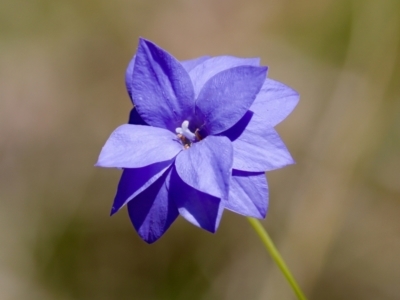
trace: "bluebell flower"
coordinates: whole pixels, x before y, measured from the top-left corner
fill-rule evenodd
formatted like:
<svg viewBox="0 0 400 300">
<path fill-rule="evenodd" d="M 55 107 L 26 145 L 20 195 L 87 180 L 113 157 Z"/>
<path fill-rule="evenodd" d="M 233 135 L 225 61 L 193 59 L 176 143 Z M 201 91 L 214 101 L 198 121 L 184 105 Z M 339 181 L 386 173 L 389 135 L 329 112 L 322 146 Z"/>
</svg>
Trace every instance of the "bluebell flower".
<svg viewBox="0 0 400 300">
<path fill-rule="evenodd" d="M 195 225 L 213 233 L 217 230 L 224 208 L 243 215 L 259 218 L 266 217 L 268 202 L 268 189 L 265 172 L 292 164 L 293 160 L 274 127 L 288 115 L 297 104 L 299 97 L 295 91 L 279 82 L 266 78 L 267 67 L 261 66 L 259 58 L 239 58 L 231 56 L 205 57 L 180 62 L 166 51 L 148 40 L 140 39 L 137 51 L 126 71 L 126 86 L 134 106 L 131 112 L 129 123 L 118 127 L 109 137 L 100 154 L 97 166 L 122 168 L 123 170 L 111 212 L 113 214 L 126 205 L 133 225 L 142 239 L 150 244 L 161 237 L 179 215 Z"/>
</svg>

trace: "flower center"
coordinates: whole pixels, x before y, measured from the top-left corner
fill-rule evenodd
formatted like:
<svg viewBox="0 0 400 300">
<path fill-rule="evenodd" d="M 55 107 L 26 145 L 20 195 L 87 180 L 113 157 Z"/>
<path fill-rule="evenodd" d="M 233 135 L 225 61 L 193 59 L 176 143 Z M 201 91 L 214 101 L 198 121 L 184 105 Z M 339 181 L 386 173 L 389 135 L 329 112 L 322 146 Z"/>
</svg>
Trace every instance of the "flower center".
<svg viewBox="0 0 400 300">
<path fill-rule="evenodd" d="M 176 132 L 179 139 L 180 138 L 183 144 L 185 149 L 190 148 L 191 144 L 202 139 L 198 132 L 198 128 L 194 133 L 190 131 L 189 126 L 189 121 L 185 120 L 182 124 L 181 127 L 176 128 Z"/>
</svg>

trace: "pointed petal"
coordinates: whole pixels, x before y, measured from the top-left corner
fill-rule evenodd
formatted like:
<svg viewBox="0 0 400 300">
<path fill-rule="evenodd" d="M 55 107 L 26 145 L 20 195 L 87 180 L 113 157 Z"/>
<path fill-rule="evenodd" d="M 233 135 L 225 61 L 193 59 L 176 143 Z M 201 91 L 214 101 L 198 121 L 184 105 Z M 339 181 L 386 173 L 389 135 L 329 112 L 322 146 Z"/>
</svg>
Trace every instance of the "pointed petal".
<svg viewBox="0 0 400 300">
<path fill-rule="evenodd" d="M 208 136 L 203 140 L 192 145 L 189 149 L 183 151 L 176 157 L 175 164 L 177 172 L 180 177 L 186 184 L 199 191 L 206 193 L 215 197 L 227 199 L 229 192 L 229 184 L 231 173 L 233 157 L 233 150 L 230 140 L 226 137 Z"/>
<path fill-rule="evenodd" d="M 217 230 L 221 219 L 224 207 L 220 199 L 197 190 L 183 182 L 176 171 L 177 170 L 172 170 L 170 185 L 170 195 L 174 200 L 180 214 L 188 221 L 196 226 L 197 226 L 213 233 Z"/>
<path fill-rule="evenodd" d="M 272 128 L 265 129 L 261 126 L 257 127 L 249 125 L 239 138 L 232 142 L 234 150 L 234 156 L 233 169 L 251 172 L 262 172 L 277 169 L 294 163 L 294 161 L 286 147 L 277 132 Z"/>
<path fill-rule="evenodd" d="M 254 113 L 251 111 L 247 111 L 244 115 L 237 123 L 227 130 L 218 135 L 229 137 L 228 138 L 232 141 L 233 141 L 240 137 L 240 136 L 244 131 L 250 122 L 252 118 Z"/>
<path fill-rule="evenodd" d="M 190 77 L 193 83 L 195 94 L 195 98 L 197 98 L 201 90 L 207 81 L 214 76 L 219 73 L 228 69 L 240 66 L 259 66 L 260 62 L 260 58 L 241 58 L 230 56 L 217 56 L 204 61 L 203 63 L 199 64 L 189 72 Z"/>
<path fill-rule="evenodd" d="M 181 63 L 187 72 L 189 72 L 198 65 L 211 58 L 211 56 L 203 56 L 198 58 L 184 61 L 181 61 Z"/>
<path fill-rule="evenodd" d="M 226 208 L 236 213 L 251 217 L 260 218 L 265 218 L 268 205 L 268 188 L 265 174 L 264 172 L 260 173 L 253 172 L 253 173 L 234 170 L 231 178 L 229 199 L 224 203 Z"/>
<path fill-rule="evenodd" d="M 196 117 L 203 122 L 203 130 L 209 135 L 214 135 L 222 132 L 230 128 L 240 120 L 249 109 L 258 93 L 265 79 L 267 68 L 263 67 L 244 66 L 240 66 L 220 72 L 209 80 L 204 86 L 196 102 Z"/>
<path fill-rule="evenodd" d="M 194 111 L 194 96 L 193 87 L 189 75 L 179 61 L 167 52 L 149 41 L 140 39 L 135 62 L 132 79 L 132 97 L 140 115 L 146 123 L 152 126 L 164 128 L 174 131 L 178 127 L 190 116 L 192 116 Z"/>
<path fill-rule="evenodd" d="M 102 149 L 96 166 L 105 167 L 130 168 L 141 168 L 156 163 L 173 159 L 183 148 L 173 133 L 165 129 L 148 126 L 125 124 L 117 128 L 111 135 Z"/>
<path fill-rule="evenodd" d="M 168 194 L 168 188 L 167 186 L 169 181 L 170 171 L 166 172 L 148 188 L 138 195 L 128 203 L 128 211 L 131 221 L 141 238 L 148 243 L 153 243 L 163 235 L 177 217 L 179 213 L 175 204 L 170 198 Z"/>
<path fill-rule="evenodd" d="M 265 127 L 273 127 L 282 121 L 290 114 L 297 104 L 299 100 L 299 95 L 296 91 L 281 83 L 267 78 L 264 83 L 259 93 L 250 108 L 250 110 L 254 112 L 254 116 L 253 121 L 263 123 Z"/>
<path fill-rule="evenodd" d="M 136 109 L 136 107 L 133 107 L 130 112 L 129 119 L 128 123 L 130 124 L 137 125 L 147 125 L 138 113 Z"/>
<path fill-rule="evenodd" d="M 119 182 L 117 191 L 111 211 L 111 216 L 115 213 L 122 207 L 140 193 L 146 189 L 165 173 L 169 166 L 172 164 L 173 160 L 156 163 L 145 167 L 133 169 L 124 169 L 121 178 Z"/>
<path fill-rule="evenodd" d="M 129 63 L 128 66 L 126 70 L 125 77 L 125 82 L 127 90 L 128 93 L 131 100 L 132 101 L 133 101 L 132 96 L 132 78 L 136 55 L 135 54 Z"/>
</svg>

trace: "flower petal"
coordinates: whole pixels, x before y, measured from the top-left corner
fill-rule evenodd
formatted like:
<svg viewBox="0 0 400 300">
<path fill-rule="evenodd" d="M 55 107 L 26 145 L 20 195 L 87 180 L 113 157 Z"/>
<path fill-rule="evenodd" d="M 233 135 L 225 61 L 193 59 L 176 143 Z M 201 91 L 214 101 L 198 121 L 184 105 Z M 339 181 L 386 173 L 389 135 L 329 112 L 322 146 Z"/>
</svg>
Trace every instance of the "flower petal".
<svg viewBox="0 0 400 300">
<path fill-rule="evenodd" d="M 281 83 L 267 78 L 264 83 L 259 93 L 250 108 L 254 113 L 253 121 L 263 123 L 267 127 L 273 127 L 282 121 L 290 114 L 297 104 L 299 100 L 299 95 L 296 91 Z"/>
<path fill-rule="evenodd" d="M 169 196 L 168 188 L 167 186 L 169 181 L 170 171 L 166 172 L 148 188 L 138 195 L 128 203 L 128 212 L 131 220 L 140 237 L 148 243 L 152 243 L 161 237 L 174 221 L 179 214 L 176 206 L 173 200 Z"/>
<path fill-rule="evenodd" d="M 195 59 L 183 61 L 181 61 L 181 63 L 187 72 L 189 72 L 198 65 L 211 58 L 211 56 L 203 56 Z"/>
<path fill-rule="evenodd" d="M 132 79 L 132 97 L 140 115 L 146 123 L 152 126 L 164 128 L 174 131 L 178 127 L 190 116 L 192 116 L 194 111 L 194 96 L 193 87 L 189 75 L 179 61 L 167 52 L 154 44 L 143 39 L 140 39 L 135 62 Z"/>
<path fill-rule="evenodd" d="M 173 133 L 165 129 L 149 126 L 125 124 L 117 128 L 111 135 L 102 149 L 96 166 L 105 167 L 130 168 L 141 168 L 159 162 L 170 160 L 176 156 L 183 148 L 181 144 Z"/>
<path fill-rule="evenodd" d="M 130 112 L 129 119 L 128 123 L 130 124 L 137 125 L 148 125 L 144 121 L 139 114 L 136 109 L 136 107 L 133 107 Z"/>
<path fill-rule="evenodd" d="M 286 147 L 277 132 L 272 128 L 264 129 L 261 123 L 258 127 L 249 125 L 239 138 L 232 142 L 234 150 L 234 156 L 233 169 L 251 172 L 260 172 L 274 170 L 294 163 L 294 161 Z"/>
<path fill-rule="evenodd" d="M 203 140 L 194 144 L 188 149 L 182 152 L 176 157 L 175 164 L 177 172 L 180 177 L 186 184 L 199 191 L 206 193 L 215 197 L 227 199 L 229 194 L 229 183 L 231 175 L 233 156 L 233 151 L 231 143 L 227 137 L 219 136 L 208 136 Z"/>
<path fill-rule="evenodd" d="M 197 98 L 201 90 L 206 82 L 211 78 L 217 74 L 225 70 L 239 66 L 245 66 L 243 65 L 252 66 L 259 66 L 260 62 L 260 58 L 241 58 L 230 56 L 217 56 L 206 60 L 202 63 L 197 65 L 197 66 L 188 72 L 193 83 L 195 98 Z"/>
<path fill-rule="evenodd" d="M 265 80 L 267 69 L 266 67 L 243 66 L 239 66 L 220 72 L 209 80 L 204 86 L 196 102 L 196 118 L 202 122 L 202 128 L 208 135 L 212 134 L 214 135 L 222 132 L 230 128 L 240 120 L 252 104 L 262 85 Z"/>
<path fill-rule="evenodd" d="M 136 55 L 135 54 L 129 63 L 128 66 L 126 70 L 125 77 L 125 82 L 127 91 L 130 97 L 131 101 L 133 101 L 132 96 L 132 78 Z"/>
<path fill-rule="evenodd" d="M 174 168 L 172 171 L 170 185 L 170 195 L 174 200 L 180 214 L 188 221 L 196 226 L 197 226 L 213 233 L 217 230 L 222 216 L 224 206 L 223 205 L 221 199 L 212 196 L 197 190 L 188 185 L 184 182 L 182 180 Z"/>
<path fill-rule="evenodd" d="M 244 131 L 250 122 L 254 114 L 252 111 L 247 111 L 239 121 L 227 130 L 218 135 L 229 137 L 228 138 L 232 141 L 233 141 L 240 137 L 240 136 Z"/>
<path fill-rule="evenodd" d="M 229 199 L 224 204 L 226 208 L 236 213 L 251 217 L 260 218 L 265 218 L 268 205 L 268 188 L 265 173 L 263 172 L 254 172 L 252 173 L 235 170 L 233 170 L 230 185 L 230 190 Z"/>
<path fill-rule="evenodd" d="M 117 191 L 111 211 L 110 215 L 112 215 L 118 211 L 122 207 L 140 193 L 146 189 L 165 173 L 169 166 L 172 164 L 173 160 L 168 160 L 170 161 L 165 161 L 156 163 L 145 167 L 133 169 L 124 169 L 121 178 L 119 182 Z"/>
</svg>

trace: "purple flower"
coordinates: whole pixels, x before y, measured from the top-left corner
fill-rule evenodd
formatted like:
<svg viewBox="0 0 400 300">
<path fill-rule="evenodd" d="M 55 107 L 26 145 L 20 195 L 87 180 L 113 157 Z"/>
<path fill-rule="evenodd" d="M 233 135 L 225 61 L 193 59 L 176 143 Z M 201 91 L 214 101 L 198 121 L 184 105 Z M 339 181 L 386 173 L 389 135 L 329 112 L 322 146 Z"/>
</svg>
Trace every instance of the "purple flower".
<svg viewBox="0 0 400 300">
<path fill-rule="evenodd" d="M 268 200 L 268 188 L 264 172 L 276 169 L 293 163 L 293 159 L 279 136 L 273 127 L 285 118 L 297 104 L 299 97 L 295 91 L 276 81 L 266 78 L 267 67 L 262 67 L 258 58 L 238 58 L 230 56 L 202 57 L 193 60 L 180 62 L 170 54 L 153 43 L 140 38 L 138 49 L 126 71 L 126 86 L 134 105 L 130 115 L 129 123 L 118 127 L 110 136 L 100 154 L 96 166 L 124 168 L 111 211 L 111 215 L 127 204 L 130 218 L 140 237 L 150 244 L 162 236 L 179 214 L 193 224 L 211 232 L 217 231 L 224 208 L 246 216 L 264 218 L 267 212 Z"/>
</svg>

